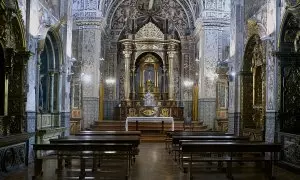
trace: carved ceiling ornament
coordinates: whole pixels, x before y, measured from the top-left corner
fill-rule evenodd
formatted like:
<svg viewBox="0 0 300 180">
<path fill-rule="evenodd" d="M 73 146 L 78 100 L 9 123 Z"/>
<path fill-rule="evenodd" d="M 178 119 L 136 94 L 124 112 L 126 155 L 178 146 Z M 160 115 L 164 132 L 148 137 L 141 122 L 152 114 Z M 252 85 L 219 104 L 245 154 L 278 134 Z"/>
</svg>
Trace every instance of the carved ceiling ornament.
<svg viewBox="0 0 300 180">
<path fill-rule="evenodd" d="M 108 13 L 107 20 L 108 27 L 112 30 L 122 30 L 126 24 L 127 20 L 133 17 L 137 19 L 141 17 L 151 17 L 155 19 L 159 19 L 161 22 L 165 19 L 169 19 L 170 25 L 174 24 L 176 29 L 181 35 L 185 35 L 188 30 L 193 29 L 194 23 L 194 15 L 189 3 L 184 0 L 151 0 L 146 2 L 145 0 L 123 0 L 121 3 L 117 2 L 112 3 L 111 7 Z M 150 13 L 153 9 L 154 7 L 156 13 Z M 136 22 L 139 23 L 146 23 L 144 22 Z M 144 8 L 144 11 L 140 10 Z"/>
<path fill-rule="evenodd" d="M 138 31 L 136 35 L 136 39 L 158 39 L 162 40 L 164 39 L 164 35 L 156 25 L 151 22 L 150 22 L 145 25 Z"/>
<path fill-rule="evenodd" d="M 290 6 L 295 6 L 299 4 L 300 4 L 300 0 L 286 0 L 287 5 Z"/>
</svg>

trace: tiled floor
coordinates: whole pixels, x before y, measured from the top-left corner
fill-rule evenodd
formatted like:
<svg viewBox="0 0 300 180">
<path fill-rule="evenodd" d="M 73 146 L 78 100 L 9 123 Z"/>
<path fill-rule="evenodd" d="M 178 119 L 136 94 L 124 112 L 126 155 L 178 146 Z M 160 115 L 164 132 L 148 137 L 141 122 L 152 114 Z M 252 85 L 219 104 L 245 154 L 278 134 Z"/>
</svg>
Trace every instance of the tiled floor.
<svg viewBox="0 0 300 180">
<path fill-rule="evenodd" d="M 131 172 L 131 175 L 129 179 L 134 180 L 188 180 L 188 175 L 183 173 L 179 168 L 176 162 L 173 161 L 171 156 L 167 152 L 164 148 L 164 143 L 142 143 L 139 148 L 140 148 L 140 153 L 138 156 Z M 261 180 L 265 179 L 264 174 L 257 169 L 251 168 L 235 168 L 233 174 L 235 180 Z M 201 168 L 197 173 L 194 179 L 209 180 L 226 180 L 225 173 L 215 170 L 209 170 L 205 168 Z M 31 164 L 29 167 L 18 172 L 0 178 L 6 180 L 24 180 L 31 179 L 32 174 L 33 170 Z M 56 166 L 55 160 L 47 160 L 44 164 L 43 168 L 44 170 L 43 180 L 51 180 L 58 179 L 55 174 L 55 170 Z M 275 166 L 275 175 L 277 180 L 300 180 L 300 175 L 295 174 Z M 88 173 L 88 176 L 95 177 L 92 179 L 108 179 L 107 175 L 103 176 L 97 172 L 95 173 Z M 118 177 L 114 179 L 122 179 L 124 178 Z M 114 172 L 110 174 L 118 174 Z M 75 173 L 73 171 L 72 177 Z"/>
</svg>

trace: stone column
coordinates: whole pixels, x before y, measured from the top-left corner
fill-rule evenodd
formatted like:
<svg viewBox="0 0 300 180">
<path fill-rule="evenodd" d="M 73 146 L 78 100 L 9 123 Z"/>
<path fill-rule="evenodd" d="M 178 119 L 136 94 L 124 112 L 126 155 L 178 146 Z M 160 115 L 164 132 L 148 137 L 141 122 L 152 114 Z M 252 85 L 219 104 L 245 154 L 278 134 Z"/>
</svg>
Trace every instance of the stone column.
<svg viewBox="0 0 300 180">
<path fill-rule="evenodd" d="M 163 74 L 162 87 L 163 85 L 162 89 L 163 97 L 162 95 L 163 99 L 164 101 L 166 98 L 166 94 L 165 96 L 166 92 L 166 85 L 167 75 L 167 71 L 166 66 L 163 66 Z"/>
<path fill-rule="evenodd" d="M 130 93 L 130 64 L 132 51 L 131 50 L 131 44 L 129 43 L 124 43 L 125 47 L 125 50 L 123 51 L 125 64 L 125 71 L 124 86 L 125 100 L 129 100 L 130 98 L 129 99 Z"/>
<path fill-rule="evenodd" d="M 244 42 L 244 0 L 239 1 L 231 0 L 231 30 L 230 34 L 231 38 L 230 44 L 229 71 L 230 76 L 229 81 L 229 94 L 228 117 L 228 132 L 231 133 L 239 134 L 240 128 L 240 76 L 241 64 L 243 57 L 244 52 L 243 52 Z"/>
<path fill-rule="evenodd" d="M 88 127 L 93 124 L 99 119 L 99 93 L 100 71 L 99 73 L 100 64 L 101 42 L 101 27 L 102 25 L 100 21 L 95 21 L 87 23 L 87 21 L 76 21 L 77 28 L 79 29 L 78 38 L 78 55 L 77 59 L 80 63 L 81 76 L 82 106 L 82 121 L 81 128 L 83 129 Z M 75 44 L 72 45 L 75 46 Z"/>
<path fill-rule="evenodd" d="M 168 86 L 169 84 L 168 91 L 168 100 L 174 100 L 174 80 L 173 67 L 175 51 L 171 50 L 172 51 L 168 51 L 168 60 L 169 66 L 168 70 L 169 74 L 169 81 Z"/>
<path fill-rule="evenodd" d="M 53 113 L 54 109 L 54 72 L 50 72 L 49 74 L 50 78 L 50 89 L 51 87 L 50 92 L 50 112 Z"/>
<path fill-rule="evenodd" d="M 11 75 L 13 66 L 13 57 L 15 52 L 14 51 L 12 48 L 8 48 L 6 49 L 5 50 L 5 85 L 4 83 L 5 88 L 4 107 L 4 116 L 8 115 L 8 99 L 9 93 L 8 95 L 9 87 L 9 76 Z"/>
<path fill-rule="evenodd" d="M 10 133 L 20 133 L 24 131 L 25 105 L 25 79 L 25 67 L 29 58 L 31 53 L 27 51 L 22 50 L 17 52 L 14 57 L 13 70 L 13 72 L 10 77 L 8 100 L 9 107 L 8 114 L 11 115 L 15 116 L 15 117 L 14 121 L 10 122 L 13 126 L 10 127 Z"/>
<path fill-rule="evenodd" d="M 132 89 L 131 95 L 132 93 L 132 98 L 134 101 L 136 93 L 135 90 L 135 67 L 134 65 L 131 69 L 132 82 L 132 86 L 131 91 Z"/>
</svg>

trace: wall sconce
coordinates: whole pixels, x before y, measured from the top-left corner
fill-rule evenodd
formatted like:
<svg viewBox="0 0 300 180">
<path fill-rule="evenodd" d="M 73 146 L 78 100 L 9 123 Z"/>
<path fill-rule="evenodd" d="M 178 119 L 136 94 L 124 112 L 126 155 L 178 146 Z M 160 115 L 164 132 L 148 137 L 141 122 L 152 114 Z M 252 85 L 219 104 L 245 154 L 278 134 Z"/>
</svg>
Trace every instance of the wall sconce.
<svg viewBox="0 0 300 180">
<path fill-rule="evenodd" d="M 209 80 L 214 81 L 218 76 L 218 74 L 210 72 L 209 71 L 206 75 L 206 76 Z"/>
<path fill-rule="evenodd" d="M 232 71 L 229 75 L 229 80 L 230 82 L 234 80 L 236 73 L 237 72 Z"/>
<path fill-rule="evenodd" d="M 85 83 L 90 83 L 92 79 L 91 75 L 90 75 L 83 73 L 82 72 L 81 77 L 82 81 Z"/>
<path fill-rule="evenodd" d="M 105 80 L 106 84 L 111 85 L 115 84 L 116 80 L 113 78 L 109 78 Z"/>
<path fill-rule="evenodd" d="M 193 81 L 189 80 L 185 80 L 183 83 L 185 87 L 189 87 L 193 86 L 194 82 L 193 84 Z"/>
</svg>

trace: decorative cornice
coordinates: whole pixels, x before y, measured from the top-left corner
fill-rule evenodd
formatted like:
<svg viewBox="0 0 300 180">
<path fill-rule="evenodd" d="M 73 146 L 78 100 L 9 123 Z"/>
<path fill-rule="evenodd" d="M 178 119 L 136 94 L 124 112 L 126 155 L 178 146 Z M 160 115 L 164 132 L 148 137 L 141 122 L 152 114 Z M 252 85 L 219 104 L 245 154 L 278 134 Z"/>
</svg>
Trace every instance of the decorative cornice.
<svg viewBox="0 0 300 180">
<path fill-rule="evenodd" d="M 98 18 L 100 19 L 95 19 L 91 20 L 87 19 L 77 20 L 75 22 L 77 26 L 94 26 L 102 28 L 106 27 L 105 26 L 105 20 L 104 22 L 103 18 Z"/>
</svg>

